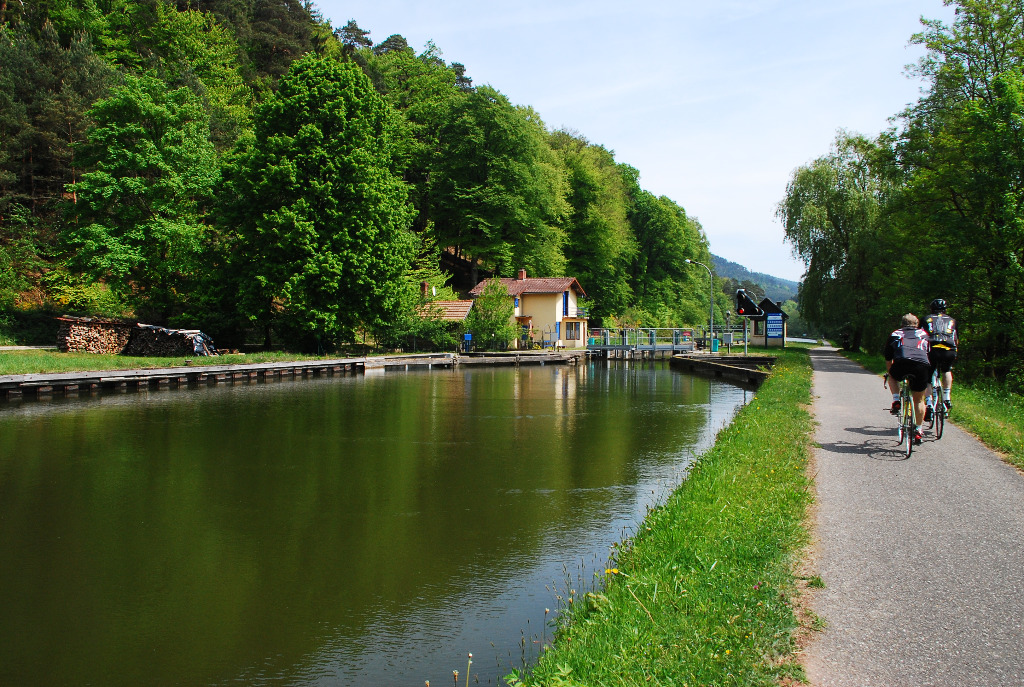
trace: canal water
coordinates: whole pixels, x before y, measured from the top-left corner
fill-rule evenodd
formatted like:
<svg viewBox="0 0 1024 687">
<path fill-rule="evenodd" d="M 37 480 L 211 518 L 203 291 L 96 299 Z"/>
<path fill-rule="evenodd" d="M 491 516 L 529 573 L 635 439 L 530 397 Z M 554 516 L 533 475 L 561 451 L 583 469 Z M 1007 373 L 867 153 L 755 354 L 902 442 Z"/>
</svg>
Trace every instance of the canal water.
<svg viewBox="0 0 1024 687">
<path fill-rule="evenodd" d="M 470 651 L 472 684 L 501 684 L 500 677 L 534 659 L 550 637 L 559 597 L 590 588 L 602 574 L 612 545 L 630 534 L 648 509 L 681 481 L 694 454 L 705 449 L 752 392 L 717 381 L 671 371 L 664 363 L 590 363 L 575 366 L 479 367 L 164 391 L 0 405 L 0 685 L 397 685 L 452 684 L 454 669 L 464 678 Z"/>
</svg>

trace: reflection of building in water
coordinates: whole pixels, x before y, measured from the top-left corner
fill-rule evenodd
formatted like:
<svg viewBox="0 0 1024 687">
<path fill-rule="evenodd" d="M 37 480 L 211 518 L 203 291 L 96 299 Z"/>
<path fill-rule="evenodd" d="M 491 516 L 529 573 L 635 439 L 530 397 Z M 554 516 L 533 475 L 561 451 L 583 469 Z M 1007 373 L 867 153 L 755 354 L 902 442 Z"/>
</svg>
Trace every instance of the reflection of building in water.
<svg viewBox="0 0 1024 687">
<path fill-rule="evenodd" d="M 557 419 L 557 430 L 565 436 L 576 431 L 577 423 L 577 393 L 580 385 L 583 380 L 583 371 L 586 366 L 580 365 L 565 367 L 556 368 L 554 389 L 556 402 L 555 407 L 555 412 Z"/>
</svg>

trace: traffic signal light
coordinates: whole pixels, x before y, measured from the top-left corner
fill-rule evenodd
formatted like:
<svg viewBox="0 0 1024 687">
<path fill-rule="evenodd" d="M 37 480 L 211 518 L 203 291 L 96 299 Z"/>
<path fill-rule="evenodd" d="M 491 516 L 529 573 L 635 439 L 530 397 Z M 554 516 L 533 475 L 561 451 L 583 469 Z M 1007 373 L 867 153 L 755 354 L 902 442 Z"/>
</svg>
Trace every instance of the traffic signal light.
<svg viewBox="0 0 1024 687">
<path fill-rule="evenodd" d="M 744 288 L 736 290 L 736 311 L 738 315 L 745 317 L 755 317 L 763 315 L 763 312 L 754 302 Z"/>
</svg>

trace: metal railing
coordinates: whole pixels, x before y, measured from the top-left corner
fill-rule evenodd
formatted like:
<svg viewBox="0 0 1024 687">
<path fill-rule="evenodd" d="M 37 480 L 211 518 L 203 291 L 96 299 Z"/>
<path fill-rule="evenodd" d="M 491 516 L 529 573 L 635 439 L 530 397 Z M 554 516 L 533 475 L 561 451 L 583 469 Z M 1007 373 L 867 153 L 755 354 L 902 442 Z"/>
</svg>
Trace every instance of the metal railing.
<svg viewBox="0 0 1024 687">
<path fill-rule="evenodd" d="M 618 329 L 598 328 L 589 330 L 588 347 L 635 347 L 641 349 L 656 348 L 693 348 L 694 342 L 693 329 L 687 328 L 632 328 Z"/>
</svg>

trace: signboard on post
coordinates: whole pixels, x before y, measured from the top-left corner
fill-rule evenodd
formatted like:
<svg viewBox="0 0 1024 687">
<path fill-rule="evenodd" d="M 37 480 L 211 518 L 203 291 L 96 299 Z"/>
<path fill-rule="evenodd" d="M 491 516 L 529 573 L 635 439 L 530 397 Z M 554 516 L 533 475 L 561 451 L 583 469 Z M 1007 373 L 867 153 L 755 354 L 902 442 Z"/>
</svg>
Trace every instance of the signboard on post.
<svg viewBox="0 0 1024 687">
<path fill-rule="evenodd" d="M 783 338 L 784 327 L 783 322 L 783 315 L 780 313 L 768 313 L 766 316 L 766 337 L 770 339 L 779 339 Z"/>
</svg>

